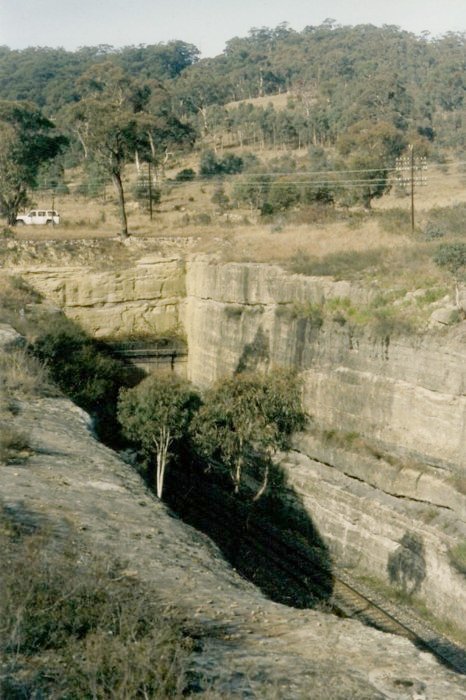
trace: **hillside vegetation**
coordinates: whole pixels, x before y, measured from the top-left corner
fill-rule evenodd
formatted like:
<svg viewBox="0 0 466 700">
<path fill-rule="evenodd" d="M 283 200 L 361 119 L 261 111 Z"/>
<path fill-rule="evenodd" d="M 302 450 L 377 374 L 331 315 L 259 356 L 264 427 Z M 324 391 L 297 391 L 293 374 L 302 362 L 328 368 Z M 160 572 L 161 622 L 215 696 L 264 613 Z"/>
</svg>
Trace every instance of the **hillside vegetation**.
<svg viewBox="0 0 466 700">
<path fill-rule="evenodd" d="M 270 261 L 292 265 L 296 258 L 310 259 L 309 273 L 386 277 L 405 268 L 407 281 L 443 285 L 450 277 L 433 262 L 438 244 L 462 245 L 465 204 L 464 171 L 466 66 L 465 34 L 451 32 L 441 37 L 417 36 L 393 26 L 341 26 L 329 21 L 296 33 L 285 24 L 272 29 L 252 29 L 246 38 L 231 38 L 221 56 L 200 61 L 197 48 L 182 41 L 119 49 L 107 46 L 87 47 L 71 53 L 61 49 L 36 48 L 19 51 L 0 48 L 0 128 L 4 137 L 0 154 L 0 210 L 13 226 L 17 212 L 32 205 L 59 209 L 62 224 L 57 228 L 15 226 L 6 234 L 19 240 L 133 237 L 183 240 L 190 250 L 214 252 L 226 259 Z M 413 228 L 411 188 L 415 205 Z"/>
</svg>

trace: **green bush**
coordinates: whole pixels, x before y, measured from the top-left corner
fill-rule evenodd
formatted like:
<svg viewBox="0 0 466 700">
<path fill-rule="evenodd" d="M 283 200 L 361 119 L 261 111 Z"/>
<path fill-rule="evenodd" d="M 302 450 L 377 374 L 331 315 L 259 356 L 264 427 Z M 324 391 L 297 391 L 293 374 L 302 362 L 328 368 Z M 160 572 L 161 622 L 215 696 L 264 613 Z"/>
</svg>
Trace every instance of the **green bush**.
<svg viewBox="0 0 466 700">
<path fill-rule="evenodd" d="M 186 168 L 181 170 L 176 174 L 175 179 L 178 182 L 184 182 L 191 181 L 195 179 L 196 175 L 195 171 L 191 168 Z"/>
<path fill-rule="evenodd" d="M 450 561 L 455 568 L 461 573 L 466 576 L 466 541 L 464 541 L 451 548 L 449 551 L 449 557 Z"/>
<path fill-rule="evenodd" d="M 31 348 L 32 354 L 47 366 L 52 379 L 64 393 L 80 406 L 92 414 L 96 422 L 96 428 L 102 439 L 112 442 L 118 433 L 118 424 L 116 420 L 116 404 L 120 388 L 132 386 L 143 377 L 142 371 L 127 365 L 111 356 L 111 352 L 107 346 L 90 338 L 72 322 L 59 316 L 52 325 L 38 336 Z"/>
<path fill-rule="evenodd" d="M 424 236 L 426 240 L 433 240 L 438 239 L 444 237 L 446 232 L 444 228 L 441 224 L 432 221 L 428 221 L 424 228 Z"/>
<path fill-rule="evenodd" d="M 461 272 L 466 266 L 466 243 L 459 242 L 455 243 L 446 243 L 439 246 L 433 256 L 434 262 L 441 267 L 445 268 L 450 272 L 455 275 Z"/>
<path fill-rule="evenodd" d="M 266 213 L 273 213 L 279 211 L 283 211 L 297 205 L 300 198 L 300 193 L 297 185 L 292 182 L 282 179 L 272 183 L 268 196 L 267 204 L 270 206 L 272 211 Z"/>
<path fill-rule="evenodd" d="M 241 157 L 234 154 L 227 154 L 222 158 L 218 158 L 212 150 L 208 149 L 201 154 L 199 172 L 202 177 L 211 177 L 241 173 L 243 169 L 243 160 Z"/>
</svg>

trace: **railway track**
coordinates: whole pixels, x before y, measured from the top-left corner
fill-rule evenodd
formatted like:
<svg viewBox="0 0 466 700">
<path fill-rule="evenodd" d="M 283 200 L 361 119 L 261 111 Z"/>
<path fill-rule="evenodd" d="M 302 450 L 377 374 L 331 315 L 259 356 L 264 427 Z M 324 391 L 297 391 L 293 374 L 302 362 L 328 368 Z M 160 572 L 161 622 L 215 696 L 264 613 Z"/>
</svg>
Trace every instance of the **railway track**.
<svg viewBox="0 0 466 700">
<path fill-rule="evenodd" d="M 324 606 L 340 616 L 357 620 L 376 629 L 408 638 L 419 648 L 435 655 L 438 660 L 459 674 L 466 675 L 466 650 L 448 638 L 432 630 L 410 610 L 386 600 L 363 584 L 353 579 L 347 572 L 334 567 L 330 570 L 323 562 L 320 550 L 299 541 L 291 542 L 289 533 L 283 533 L 274 526 L 244 509 L 244 526 L 238 529 L 238 516 L 242 507 L 237 501 L 232 508 L 218 507 L 219 500 L 211 492 L 208 500 L 205 491 L 198 491 L 195 498 L 190 499 L 190 509 L 193 522 L 210 535 L 213 525 L 233 532 L 236 539 L 260 558 L 286 580 L 292 582 L 308 599 L 308 608 L 318 601 L 324 601 Z M 223 504 L 226 495 L 222 493 Z M 233 505 L 233 496 L 229 499 Z"/>
</svg>

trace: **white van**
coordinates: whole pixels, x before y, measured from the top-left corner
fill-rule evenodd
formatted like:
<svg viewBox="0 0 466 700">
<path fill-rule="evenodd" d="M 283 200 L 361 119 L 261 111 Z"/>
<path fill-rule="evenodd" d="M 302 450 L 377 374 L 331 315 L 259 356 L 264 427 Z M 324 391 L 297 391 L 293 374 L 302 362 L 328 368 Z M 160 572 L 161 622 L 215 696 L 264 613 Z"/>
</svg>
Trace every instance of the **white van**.
<svg viewBox="0 0 466 700">
<path fill-rule="evenodd" d="M 59 224 L 60 220 L 59 214 L 54 210 L 37 210 L 30 210 L 27 214 L 17 216 L 16 220 L 16 224 L 23 225 L 41 225 L 46 224 L 48 225 Z"/>
</svg>

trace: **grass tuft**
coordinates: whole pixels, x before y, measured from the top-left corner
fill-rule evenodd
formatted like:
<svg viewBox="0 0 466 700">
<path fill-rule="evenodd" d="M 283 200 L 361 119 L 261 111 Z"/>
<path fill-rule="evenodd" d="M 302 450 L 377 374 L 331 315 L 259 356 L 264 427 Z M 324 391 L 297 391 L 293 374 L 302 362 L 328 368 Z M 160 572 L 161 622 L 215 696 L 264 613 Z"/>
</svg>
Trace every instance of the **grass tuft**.
<svg viewBox="0 0 466 700">
<path fill-rule="evenodd" d="M 2 658 L 2 672 L 0 680 L 0 697 L 15 699 L 33 697 L 62 698 L 181 698 L 187 682 L 187 660 L 194 644 L 174 612 L 169 613 L 160 602 L 156 591 L 134 580 L 129 580 L 116 565 L 80 555 L 69 543 L 61 546 L 43 532 L 23 533 L 3 518 L 0 527 L 2 594 L 0 598 L 0 651 Z"/>
</svg>

